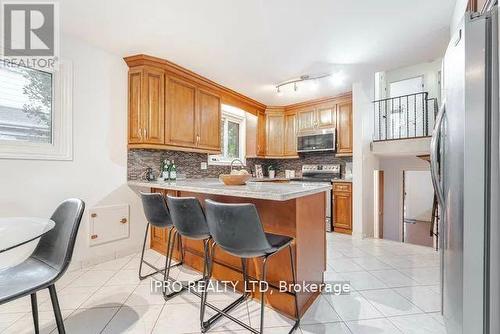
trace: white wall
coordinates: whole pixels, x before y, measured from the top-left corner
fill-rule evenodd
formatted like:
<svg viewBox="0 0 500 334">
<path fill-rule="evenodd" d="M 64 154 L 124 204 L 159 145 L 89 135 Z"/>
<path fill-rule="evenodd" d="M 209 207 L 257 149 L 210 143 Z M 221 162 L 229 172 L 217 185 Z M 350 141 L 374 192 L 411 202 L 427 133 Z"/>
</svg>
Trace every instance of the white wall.
<svg viewBox="0 0 500 334">
<path fill-rule="evenodd" d="M 374 202 L 374 188 L 373 171 L 378 168 L 378 158 L 370 152 L 370 146 L 373 133 L 373 107 L 372 102 L 374 98 L 374 89 L 373 72 L 366 76 L 364 80 L 354 83 L 352 87 L 353 103 L 353 145 L 354 149 L 353 154 L 353 235 L 360 237 L 368 237 L 373 236 L 374 218 L 373 212 Z"/>
<path fill-rule="evenodd" d="M 453 35 L 465 13 L 468 4 L 468 0 L 457 0 L 453 14 L 450 26 L 450 35 L 453 36 Z"/>
<path fill-rule="evenodd" d="M 58 203 L 69 197 L 77 197 L 85 200 L 87 208 L 98 205 L 127 203 L 131 205 L 130 218 L 130 238 L 105 245 L 89 248 L 88 243 L 88 210 L 86 210 L 79 233 L 72 264 L 78 266 L 83 260 L 87 263 L 105 260 L 138 250 L 141 244 L 145 221 L 137 195 L 126 184 L 127 144 L 127 67 L 120 56 L 108 53 L 79 40 L 64 36 L 61 42 L 61 58 L 72 61 L 73 65 L 73 161 L 5 160 L 0 160 L 0 216 L 50 216 Z"/>
<path fill-rule="evenodd" d="M 402 239 L 402 218 L 403 214 L 402 210 L 403 200 L 403 170 L 429 170 L 429 163 L 421 159 L 414 157 L 385 157 L 379 159 L 379 169 L 384 171 L 384 207 L 383 230 L 384 239 L 399 241 Z"/>
<path fill-rule="evenodd" d="M 423 82 L 424 86 L 423 91 L 429 92 L 429 98 L 438 97 L 440 100 L 439 77 L 439 71 L 441 70 L 442 58 L 439 58 L 432 61 L 421 63 L 406 67 L 383 72 L 378 72 L 375 79 L 380 87 L 378 91 L 381 99 L 389 96 L 389 89 L 390 83 L 406 79 L 422 76 L 424 78 Z"/>
</svg>

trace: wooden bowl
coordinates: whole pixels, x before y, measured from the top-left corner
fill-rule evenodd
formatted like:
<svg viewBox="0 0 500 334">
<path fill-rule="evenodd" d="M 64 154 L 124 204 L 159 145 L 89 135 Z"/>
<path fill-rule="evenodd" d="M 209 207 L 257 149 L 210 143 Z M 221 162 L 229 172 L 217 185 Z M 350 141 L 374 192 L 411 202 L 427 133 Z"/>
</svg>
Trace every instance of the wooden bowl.
<svg viewBox="0 0 500 334">
<path fill-rule="evenodd" d="M 248 180 L 252 177 L 251 174 L 238 175 L 228 174 L 221 174 L 218 179 L 226 185 L 245 185 Z"/>
</svg>

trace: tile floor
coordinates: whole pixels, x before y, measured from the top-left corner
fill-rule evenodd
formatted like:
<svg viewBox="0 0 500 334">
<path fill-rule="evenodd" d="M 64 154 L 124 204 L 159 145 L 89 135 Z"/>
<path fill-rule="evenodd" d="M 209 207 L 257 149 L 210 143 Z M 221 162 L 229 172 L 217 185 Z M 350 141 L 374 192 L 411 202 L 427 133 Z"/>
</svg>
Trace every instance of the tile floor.
<svg viewBox="0 0 500 334">
<path fill-rule="evenodd" d="M 439 276 L 439 255 L 429 248 L 382 240 L 368 239 L 361 240 L 338 234 L 327 234 L 327 271 L 324 279 L 332 281 L 351 281 L 352 294 L 337 296 L 322 294 L 304 316 L 298 334 L 320 333 L 379 334 L 390 333 L 425 334 L 446 333 L 440 313 Z M 83 270 L 69 272 L 56 284 L 68 334 L 119 333 L 199 333 L 197 297 L 187 293 L 182 294 L 165 303 L 161 295 L 151 294 L 149 280 L 140 282 L 137 277 L 139 258 L 135 255 L 108 262 Z M 0 333 L 5 334 L 33 333 L 29 297 L 0 306 Z M 51 304 L 47 292 L 38 293 L 41 333 L 56 333 Z M 266 333 L 287 333 L 293 322 L 268 308 L 265 319 Z M 246 323 L 256 327 L 259 320 L 259 304 L 251 300 L 234 311 L 238 318 Z M 243 333 L 247 332 L 231 322 L 223 319 L 210 331 L 216 333 Z M 198 274 L 186 268 L 176 268 L 172 275 L 181 279 L 198 278 Z M 214 304 L 222 306 L 236 296 L 227 294 L 209 296 Z M 147 258 L 161 266 L 164 258 L 154 251 L 148 251 Z"/>
</svg>

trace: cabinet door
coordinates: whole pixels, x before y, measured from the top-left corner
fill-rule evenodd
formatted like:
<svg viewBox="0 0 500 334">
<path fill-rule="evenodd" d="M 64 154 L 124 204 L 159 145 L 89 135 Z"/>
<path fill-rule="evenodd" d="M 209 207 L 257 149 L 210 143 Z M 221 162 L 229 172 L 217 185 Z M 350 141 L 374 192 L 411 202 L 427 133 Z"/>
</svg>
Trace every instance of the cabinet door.
<svg viewBox="0 0 500 334">
<path fill-rule="evenodd" d="M 331 107 L 327 107 L 319 108 L 317 111 L 317 126 L 323 128 L 328 128 L 335 127 L 336 119 L 336 110 L 335 106 L 329 106 Z"/>
<path fill-rule="evenodd" d="M 285 119 L 284 142 L 284 155 L 293 156 L 297 155 L 296 146 L 297 148 L 297 139 L 296 132 L 297 134 L 296 118 L 296 114 L 290 114 L 285 115 Z"/>
<path fill-rule="evenodd" d="M 285 123 L 284 119 L 284 115 L 275 115 L 269 114 L 265 116 L 267 120 L 266 135 L 266 156 L 279 156 L 283 155 L 284 147 L 284 127 Z"/>
<path fill-rule="evenodd" d="M 220 97 L 209 92 L 200 89 L 198 92 L 198 108 L 197 127 L 198 129 L 197 146 L 201 148 L 220 151 L 221 105 Z"/>
<path fill-rule="evenodd" d="M 350 230 L 352 229 L 352 194 L 348 192 L 334 192 L 334 203 L 333 201 L 334 209 L 334 227 Z"/>
<path fill-rule="evenodd" d="M 310 109 L 310 110 L 299 111 L 298 114 L 298 130 L 301 131 L 306 130 L 310 130 L 314 128 L 316 123 L 316 116 L 315 118 L 316 113 L 314 109 Z"/>
<path fill-rule="evenodd" d="M 144 122 L 144 118 L 141 112 L 142 108 L 141 105 L 142 101 L 141 96 L 142 69 L 133 69 L 129 71 L 128 80 L 128 143 L 142 143 L 144 135 L 143 132 Z"/>
<path fill-rule="evenodd" d="M 349 102 L 344 102 L 337 105 L 337 154 L 343 154 L 348 155 L 352 154 L 353 147 L 352 146 L 352 104 L 349 100 Z"/>
<path fill-rule="evenodd" d="M 258 113 L 257 136 L 257 155 L 260 156 L 265 156 L 266 154 L 266 115 L 262 113 Z"/>
<path fill-rule="evenodd" d="M 168 130 L 167 140 L 167 144 L 189 147 L 196 147 L 196 87 L 193 85 L 177 79 L 170 78 L 168 81 L 168 94 L 167 98 L 169 107 L 167 111 L 166 126 Z"/>
<path fill-rule="evenodd" d="M 164 72 L 160 70 L 150 69 L 146 68 L 144 71 L 144 96 L 145 100 L 143 105 L 144 107 L 145 127 L 144 134 L 144 142 L 152 144 L 164 144 L 165 128 L 164 130 L 165 123 L 164 118 L 165 80 L 165 76 Z"/>
</svg>

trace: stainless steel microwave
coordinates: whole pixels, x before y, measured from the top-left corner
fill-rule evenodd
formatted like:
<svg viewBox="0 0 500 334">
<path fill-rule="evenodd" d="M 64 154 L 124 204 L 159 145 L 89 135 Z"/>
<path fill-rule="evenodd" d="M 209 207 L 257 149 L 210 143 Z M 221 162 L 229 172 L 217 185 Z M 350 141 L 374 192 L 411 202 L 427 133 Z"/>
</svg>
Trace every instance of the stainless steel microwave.
<svg viewBox="0 0 500 334">
<path fill-rule="evenodd" d="M 317 130 L 310 132 L 299 133 L 297 137 L 297 152 L 304 152 L 327 151 L 335 151 L 336 147 L 336 136 L 335 129 L 326 129 L 322 130 Z"/>
</svg>

